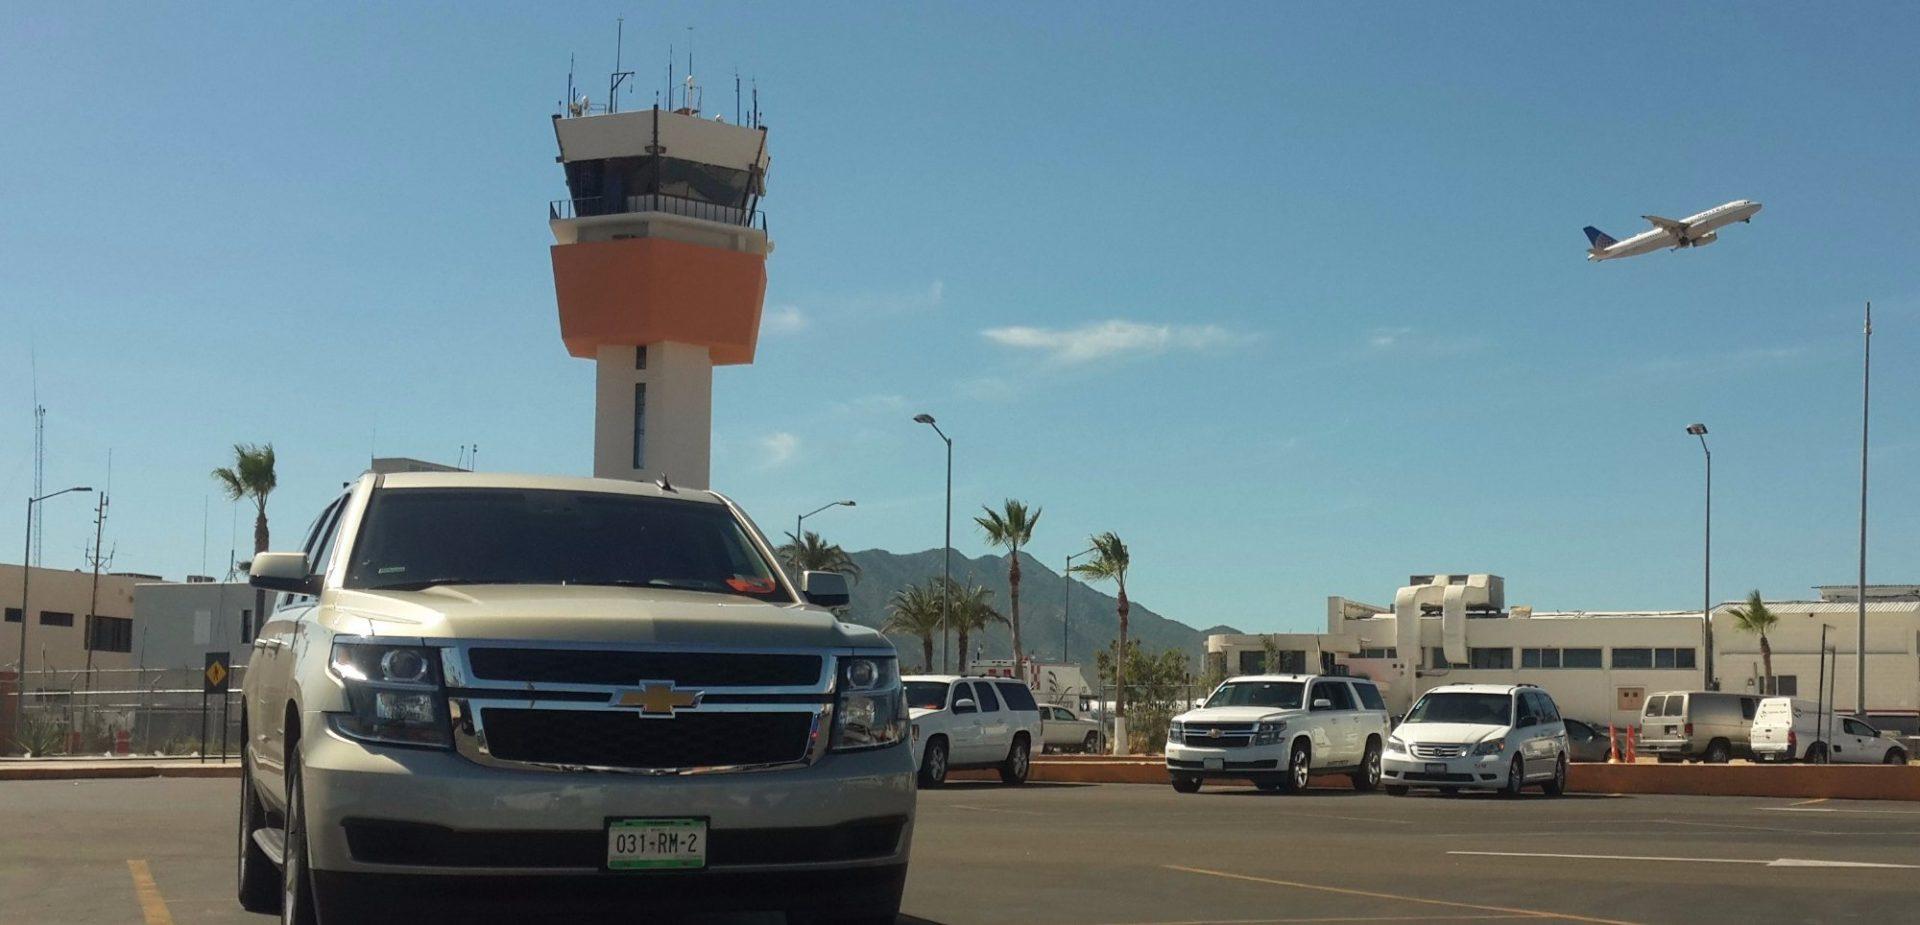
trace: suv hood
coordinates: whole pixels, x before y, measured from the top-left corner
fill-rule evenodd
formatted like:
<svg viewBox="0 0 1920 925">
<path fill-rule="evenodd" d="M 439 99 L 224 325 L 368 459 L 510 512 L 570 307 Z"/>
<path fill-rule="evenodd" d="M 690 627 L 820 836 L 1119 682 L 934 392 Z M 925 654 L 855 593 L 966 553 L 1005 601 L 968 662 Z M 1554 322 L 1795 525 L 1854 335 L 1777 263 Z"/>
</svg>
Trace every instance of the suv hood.
<svg viewBox="0 0 1920 925">
<path fill-rule="evenodd" d="M 1281 719 L 1302 715 L 1305 711 L 1270 707 L 1234 706 L 1195 709 L 1176 716 L 1173 721 L 1182 722 L 1250 723 L 1268 719 Z"/>
<path fill-rule="evenodd" d="M 1489 738 L 1503 737 L 1509 727 L 1498 725 L 1459 723 L 1404 723 L 1394 730 L 1393 734 L 1408 744 L 1452 744 L 1475 745 Z"/>
<path fill-rule="evenodd" d="M 840 621 L 824 610 L 793 604 L 772 604 L 744 597 L 677 590 L 583 586 L 512 585 L 446 585 L 415 591 L 330 590 L 326 593 L 332 630 L 345 634 L 461 639 L 808 648 L 892 647 L 876 630 Z"/>
</svg>

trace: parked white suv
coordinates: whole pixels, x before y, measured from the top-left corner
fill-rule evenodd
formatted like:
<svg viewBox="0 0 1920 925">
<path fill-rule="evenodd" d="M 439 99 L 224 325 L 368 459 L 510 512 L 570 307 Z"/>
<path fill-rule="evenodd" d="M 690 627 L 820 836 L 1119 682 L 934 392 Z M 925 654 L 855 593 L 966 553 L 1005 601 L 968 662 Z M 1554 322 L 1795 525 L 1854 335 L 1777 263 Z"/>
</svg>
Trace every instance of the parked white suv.
<svg viewBox="0 0 1920 925">
<path fill-rule="evenodd" d="M 1565 791 L 1569 750 L 1566 729 L 1552 698 L 1536 685 L 1453 684 L 1436 687 L 1423 695 L 1388 739 L 1384 771 L 1386 793 L 1405 796 L 1410 787 L 1436 787 L 1446 792 L 1458 789 L 1498 790 L 1516 796 L 1528 785 L 1540 785 L 1548 796 L 1558 796 Z"/>
<path fill-rule="evenodd" d="M 1356 790 L 1373 790 L 1381 780 L 1381 756 L 1391 721 L 1377 687 L 1366 679 L 1307 675 L 1262 675 L 1231 678 L 1217 687 L 1202 707 L 1176 716 L 1167 731 L 1166 760 L 1172 787 L 1180 793 L 1198 792 L 1204 779 L 1249 779 L 1262 790 L 1296 791 L 1304 788 L 1313 773 L 1349 773 Z"/>
<path fill-rule="evenodd" d="M 911 720 L 911 741 L 921 787 L 941 786 L 952 769 L 996 768 L 1005 784 L 1022 784 L 1029 778 L 1032 753 L 1043 740 L 1043 720 L 1030 688 L 1015 679 L 924 675 L 904 678 L 904 689 Z"/>
<path fill-rule="evenodd" d="M 1909 756 L 1901 743 L 1883 735 L 1869 724 L 1857 718 L 1840 715 L 1829 709 L 1823 713 L 1816 702 L 1777 696 L 1761 699 L 1752 726 L 1751 740 L 1754 757 L 1761 761 L 1794 761 L 1852 763 L 1906 764 Z"/>
<path fill-rule="evenodd" d="M 512 921 L 516 909 L 581 912 L 578 921 L 667 909 L 785 910 L 792 921 L 893 922 L 904 884 L 917 797 L 895 650 L 875 631 L 839 621 L 826 608 L 846 603 L 846 579 L 823 572 L 783 575 L 766 540 L 730 502 L 715 493 L 623 481 L 449 473 L 366 474 L 320 514 L 299 551 L 258 554 L 250 566 L 255 586 L 283 593 L 255 640 L 246 687 L 239 809 L 239 902 L 297 925 L 390 921 Z"/>
</svg>

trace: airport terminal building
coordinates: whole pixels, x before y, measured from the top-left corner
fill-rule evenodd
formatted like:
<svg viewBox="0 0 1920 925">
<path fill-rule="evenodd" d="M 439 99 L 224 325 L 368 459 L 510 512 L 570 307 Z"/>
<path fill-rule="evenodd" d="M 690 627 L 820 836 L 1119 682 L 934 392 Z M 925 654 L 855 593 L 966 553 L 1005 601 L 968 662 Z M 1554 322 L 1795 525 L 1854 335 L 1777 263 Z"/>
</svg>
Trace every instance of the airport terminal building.
<svg viewBox="0 0 1920 925">
<path fill-rule="evenodd" d="M 1208 666 L 1234 674 L 1261 671 L 1344 671 L 1380 683 L 1393 711 L 1402 712 L 1424 691 L 1449 683 L 1535 683 L 1550 691 L 1565 715 L 1598 724 L 1636 725 L 1645 696 L 1660 691 L 1706 689 L 1708 636 L 1699 611 L 1545 612 L 1506 604 L 1503 579 L 1494 574 L 1413 575 L 1389 607 L 1330 596 L 1324 633 L 1212 635 L 1207 640 Z M 1767 602 L 1780 621 L 1769 635 L 1777 692 L 1816 700 L 1823 679 L 1841 711 L 1862 713 L 1881 730 L 1920 733 L 1920 585 L 1870 585 L 1867 589 L 1867 701 L 1863 711 L 1855 701 L 1856 599 L 1854 586 L 1817 588 L 1818 600 Z M 1736 628 L 1727 602 L 1713 608 L 1712 663 L 1719 690 L 1761 693 L 1764 688 L 1758 637 Z M 1822 627 L 1826 628 L 1827 659 L 1819 658 Z"/>
</svg>

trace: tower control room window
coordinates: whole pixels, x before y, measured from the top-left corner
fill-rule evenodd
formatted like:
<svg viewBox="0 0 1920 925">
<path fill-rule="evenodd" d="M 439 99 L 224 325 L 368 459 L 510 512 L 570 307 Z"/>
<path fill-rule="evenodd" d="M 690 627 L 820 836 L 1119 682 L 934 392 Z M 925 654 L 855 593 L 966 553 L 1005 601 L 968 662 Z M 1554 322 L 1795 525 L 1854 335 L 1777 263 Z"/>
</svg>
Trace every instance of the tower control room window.
<svg viewBox="0 0 1920 925">
<path fill-rule="evenodd" d="M 637 383 L 635 387 L 634 404 L 634 433 L 633 437 L 632 464 L 634 469 L 644 469 L 644 460 L 646 392 L 646 383 Z"/>
<path fill-rule="evenodd" d="M 646 370 L 647 366 L 647 348 L 644 344 L 635 348 L 636 355 L 635 366 L 635 370 Z"/>
</svg>

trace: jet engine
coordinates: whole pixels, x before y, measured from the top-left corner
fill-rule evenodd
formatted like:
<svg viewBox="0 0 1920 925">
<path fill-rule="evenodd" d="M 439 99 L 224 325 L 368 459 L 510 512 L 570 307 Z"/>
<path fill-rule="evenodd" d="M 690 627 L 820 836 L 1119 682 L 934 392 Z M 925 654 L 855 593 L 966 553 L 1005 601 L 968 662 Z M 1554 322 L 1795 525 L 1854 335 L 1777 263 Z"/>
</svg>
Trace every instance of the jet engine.
<svg viewBox="0 0 1920 925">
<path fill-rule="evenodd" d="M 1712 243 L 1717 240 L 1717 232 L 1707 232 L 1689 240 L 1689 246 L 1696 247 L 1705 246 Z"/>
</svg>

